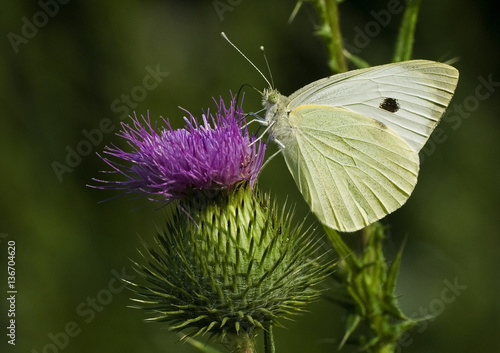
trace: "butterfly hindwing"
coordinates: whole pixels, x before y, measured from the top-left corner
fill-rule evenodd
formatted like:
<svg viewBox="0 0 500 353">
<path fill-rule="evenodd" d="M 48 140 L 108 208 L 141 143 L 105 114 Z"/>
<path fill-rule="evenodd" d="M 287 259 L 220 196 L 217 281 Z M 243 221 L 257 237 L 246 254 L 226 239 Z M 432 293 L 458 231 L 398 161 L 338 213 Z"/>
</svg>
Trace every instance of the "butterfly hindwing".
<svg viewBox="0 0 500 353">
<path fill-rule="evenodd" d="M 415 186 L 418 172 L 418 156 L 401 137 L 382 123 L 358 113 L 351 112 L 346 109 L 307 104 L 299 107 L 289 113 L 288 122 L 291 128 L 285 136 L 275 136 L 276 139 L 286 141 L 283 153 L 287 164 L 302 194 L 320 220 L 329 227 L 343 231 L 356 231 L 398 209 L 407 199 Z"/>
</svg>

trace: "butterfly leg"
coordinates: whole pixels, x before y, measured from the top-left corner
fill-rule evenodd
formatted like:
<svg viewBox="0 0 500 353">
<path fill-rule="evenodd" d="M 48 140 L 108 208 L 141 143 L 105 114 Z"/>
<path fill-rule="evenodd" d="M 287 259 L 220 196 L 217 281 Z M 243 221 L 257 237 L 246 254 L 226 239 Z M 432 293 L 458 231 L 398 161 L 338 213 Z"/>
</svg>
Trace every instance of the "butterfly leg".
<svg viewBox="0 0 500 353">
<path fill-rule="evenodd" d="M 280 149 L 279 152 L 285 148 L 285 145 L 280 141 L 276 139 L 273 139 L 273 143 L 274 142 L 278 145 Z"/>
<path fill-rule="evenodd" d="M 269 157 L 267 159 L 263 164 L 261 168 L 261 172 L 270 161 L 282 151 L 285 147 L 279 140 L 274 140 L 274 142 L 278 145 L 279 149 Z"/>
<path fill-rule="evenodd" d="M 270 122 L 263 120 L 258 120 L 256 121 L 260 123 L 264 126 L 266 126 L 266 128 L 262 134 L 251 143 L 250 144 L 249 146 L 251 146 L 261 139 L 274 124 L 275 121 Z M 280 145 L 284 147 L 284 145 L 282 144 Z"/>
<path fill-rule="evenodd" d="M 265 119 L 258 115 L 258 111 L 257 113 L 253 113 L 247 113 L 245 116 L 245 118 L 249 116 L 255 118 L 245 124 L 242 128 L 247 128 L 251 123 L 256 122 L 257 122 L 262 125 L 267 126 L 268 124 L 268 123 Z"/>
</svg>

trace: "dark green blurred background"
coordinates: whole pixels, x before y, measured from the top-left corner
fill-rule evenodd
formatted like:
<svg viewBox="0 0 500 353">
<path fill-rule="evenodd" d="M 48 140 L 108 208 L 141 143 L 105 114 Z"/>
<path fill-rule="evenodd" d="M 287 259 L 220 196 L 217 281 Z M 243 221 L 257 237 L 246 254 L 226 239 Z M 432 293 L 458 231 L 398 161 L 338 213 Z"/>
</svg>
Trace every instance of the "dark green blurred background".
<svg viewBox="0 0 500 353">
<path fill-rule="evenodd" d="M 258 46 L 265 45 L 277 88 L 287 95 L 305 84 L 329 74 L 323 44 L 314 34 L 316 21 L 312 9 L 305 7 L 291 24 L 286 23 L 296 1 L 220 0 L 216 1 L 71 1 L 48 9 L 49 15 L 41 15 L 42 7 L 34 1 L 8 1 L 2 5 L 0 71 L 2 114 L 0 128 L 0 290 L 0 352 L 13 350 L 6 342 L 7 311 L 6 276 L 7 240 L 16 241 L 17 332 L 15 352 L 197 352 L 187 344 L 176 344 L 177 338 L 162 324 L 143 324 L 144 313 L 127 308 L 130 293 L 114 280 L 116 273 L 132 277 L 129 258 L 137 259 L 138 235 L 148 240 L 154 235 L 154 222 L 160 223 L 161 212 L 139 200 L 120 198 L 101 204 L 96 203 L 118 194 L 85 187 L 106 165 L 94 154 L 110 143 L 122 143 L 115 135 L 121 119 L 131 111 L 170 118 L 174 125 L 181 126 L 183 114 L 178 105 L 200 116 L 201 110 L 213 106 L 212 97 L 236 92 L 244 82 L 261 89 L 266 86 L 261 77 L 219 36 L 222 30 L 261 68 L 265 68 Z M 500 304 L 499 157 L 500 120 L 498 116 L 500 84 L 485 86 L 484 82 L 499 82 L 499 25 L 492 1 L 441 1 L 423 1 L 413 57 L 444 61 L 459 57 L 460 81 L 449 112 L 425 148 L 419 182 L 407 205 L 383 221 L 390 226 L 386 249 L 390 261 L 404 238 L 408 237 L 397 291 L 406 314 L 441 313 L 436 319 L 411 332 L 400 352 L 499 352 Z M 373 65 L 389 62 L 402 13 L 392 15 L 384 27 L 376 22 L 377 13 L 388 8 L 389 1 L 347 1 L 340 6 L 344 39 L 351 49 Z M 311 312 L 276 330 L 278 352 L 335 352 L 342 333 L 343 310 L 321 301 L 308 307 Z M 259 185 L 284 201 L 287 197 L 298 203 L 297 220 L 308 214 L 280 156 L 264 172 Z M 86 152 L 81 161 L 73 157 L 71 170 L 57 176 L 53 169 L 54 161 L 65 165 L 69 147 Z M 260 96 L 248 88 L 244 107 L 248 111 L 258 111 Z M 143 83 L 150 70 L 170 73 Z M 227 11 L 219 14 L 213 4 L 225 5 Z M 38 28 L 27 28 L 26 21 L 38 23 Z M 66 330 L 74 336 L 67 339 L 59 332 Z M 55 349 L 51 339 L 57 339 L 61 348 Z M 453 291 L 445 289 L 454 283 L 460 286 Z M 122 95 L 133 96 L 128 104 Z"/>
</svg>

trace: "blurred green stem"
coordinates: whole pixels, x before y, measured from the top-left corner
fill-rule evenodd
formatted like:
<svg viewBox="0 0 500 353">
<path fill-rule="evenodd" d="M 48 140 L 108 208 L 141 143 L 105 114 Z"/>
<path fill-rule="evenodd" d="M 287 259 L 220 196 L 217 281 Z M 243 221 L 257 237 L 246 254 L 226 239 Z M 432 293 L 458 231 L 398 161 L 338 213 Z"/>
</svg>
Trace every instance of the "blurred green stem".
<svg viewBox="0 0 500 353">
<path fill-rule="evenodd" d="M 347 64 L 344 56 L 340 26 L 337 0 L 314 0 L 313 3 L 315 6 L 318 14 L 320 18 L 321 26 L 319 30 L 319 34 L 323 38 L 328 49 L 330 59 L 329 66 L 333 73 L 338 73 L 347 71 Z"/>
<path fill-rule="evenodd" d="M 272 325 L 267 325 L 266 329 L 264 331 L 264 349 L 265 353 L 275 353 L 274 336 L 273 337 Z"/>
<path fill-rule="evenodd" d="M 419 9 L 422 0 L 409 0 L 407 3 L 402 22 L 398 35 L 396 43 L 395 50 L 393 58 L 393 62 L 397 62 L 402 61 L 411 60 L 415 33 Z"/>
</svg>

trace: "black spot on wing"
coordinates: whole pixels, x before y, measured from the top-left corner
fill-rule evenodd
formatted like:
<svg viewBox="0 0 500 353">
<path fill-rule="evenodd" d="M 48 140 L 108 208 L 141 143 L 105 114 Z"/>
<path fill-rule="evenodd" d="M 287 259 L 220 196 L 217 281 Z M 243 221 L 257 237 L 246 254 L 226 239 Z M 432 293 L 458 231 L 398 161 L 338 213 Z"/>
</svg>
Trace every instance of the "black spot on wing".
<svg viewBox="0 0 500 353">
<path fill-rule="evenodd" d="M 400 108 L 399 104 L 396 99 L 392 98 L 384 98 L 384 99 L 379 106 L 379 108 L 383 109 L 389 112 L 393 113 L 397 112 Z"/>
</svg>

